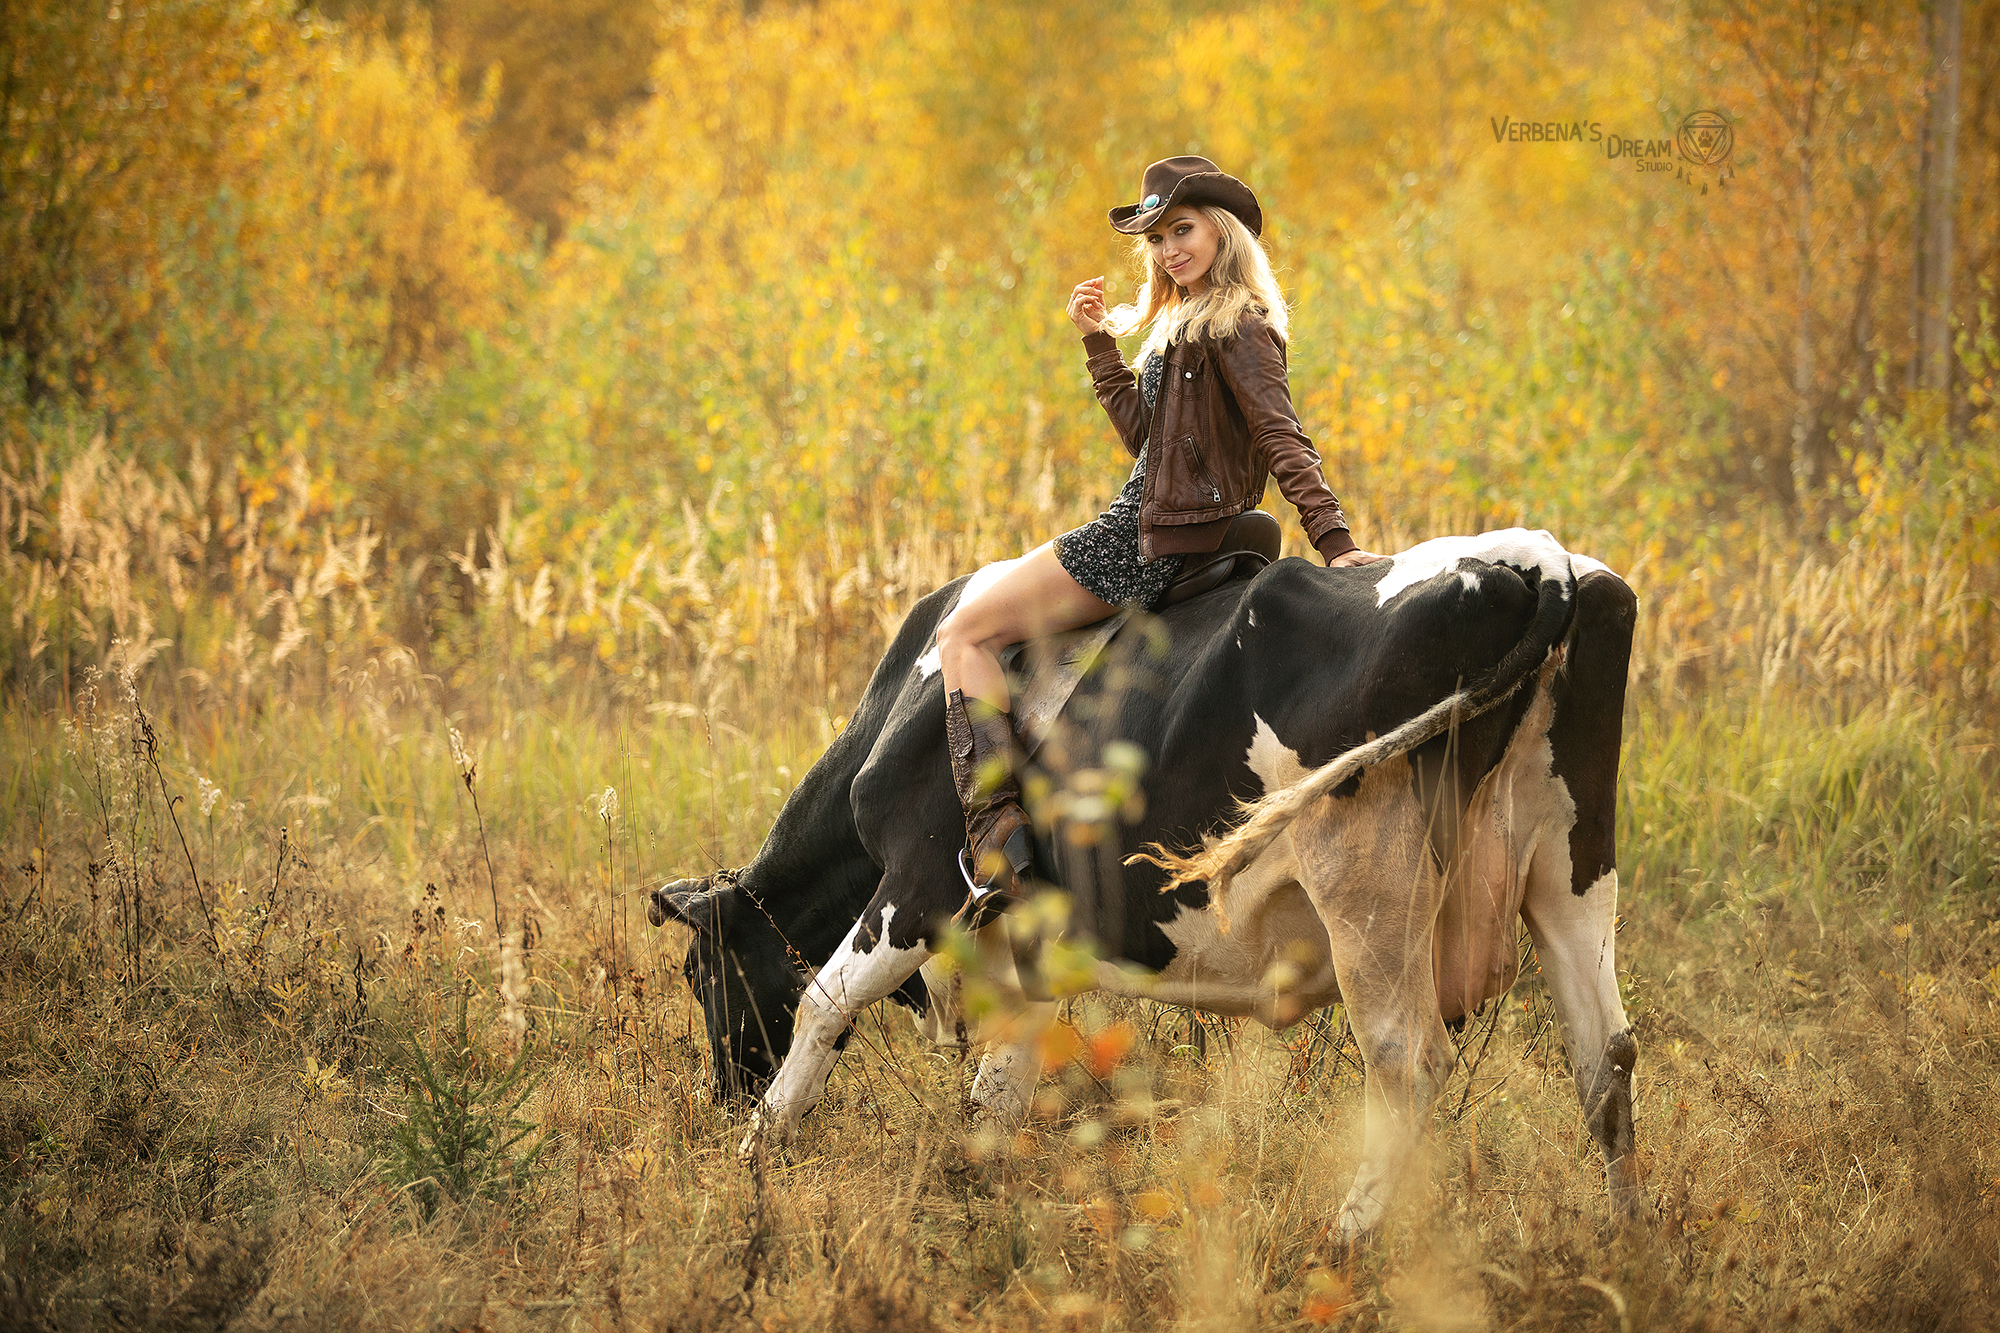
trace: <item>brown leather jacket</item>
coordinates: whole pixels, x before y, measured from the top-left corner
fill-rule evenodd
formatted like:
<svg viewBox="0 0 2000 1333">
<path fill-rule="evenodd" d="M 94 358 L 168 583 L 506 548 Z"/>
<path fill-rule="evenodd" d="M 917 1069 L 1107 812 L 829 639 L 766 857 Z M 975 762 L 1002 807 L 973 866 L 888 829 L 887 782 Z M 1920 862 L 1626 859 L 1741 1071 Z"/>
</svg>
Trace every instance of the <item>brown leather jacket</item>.
<svg viewBox="0 0 2000 1333">
<path fill-rule="evenodd" d="M 1098 331 L 1082 338 L 1096 395 L 1134 457 L 1150 438 L 1140 519 L 1140 559 L 1144 563 L 1166 554 L 1207 552 L 1217 548 L 1229 519 L 1259 504 L 1268 478 L 1275 475 L 1281 493 L 1297 507 L 1307 535 L 1328 562 L 1354 547 L 1345 516 L 1323 477 L 1319 458 L 1301 428 L 1289 396 L 1285 345 L 1264 319 L 1251 312 L 1228 339 L 1173 343 L 1167 350 L 1158 404 L 1149 413 L 1132 369 L 1127 366 L 1112 336 Z"/>
</svg>

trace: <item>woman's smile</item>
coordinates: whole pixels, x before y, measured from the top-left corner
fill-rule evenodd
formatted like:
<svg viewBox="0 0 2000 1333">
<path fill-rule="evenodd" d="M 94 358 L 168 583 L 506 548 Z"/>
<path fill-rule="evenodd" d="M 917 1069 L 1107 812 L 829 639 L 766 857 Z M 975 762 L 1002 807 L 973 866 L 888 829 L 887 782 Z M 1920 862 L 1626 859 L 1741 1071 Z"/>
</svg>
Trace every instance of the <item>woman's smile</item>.
<svg viewBox="0 0 2000 1333">
<path fill-rule="evenodd" d="M 1147 240 L 1155 255 L 1155 260 L 1171 279 L 1192 294 L 1200 294 L 1207 287 L 1207 276 L 1215 261 L 1220 242 L 1220 232 L 1197 208 L 1181 205 L 1170 210 L 1155 228 L 1147 232 Z"/>
</svg>

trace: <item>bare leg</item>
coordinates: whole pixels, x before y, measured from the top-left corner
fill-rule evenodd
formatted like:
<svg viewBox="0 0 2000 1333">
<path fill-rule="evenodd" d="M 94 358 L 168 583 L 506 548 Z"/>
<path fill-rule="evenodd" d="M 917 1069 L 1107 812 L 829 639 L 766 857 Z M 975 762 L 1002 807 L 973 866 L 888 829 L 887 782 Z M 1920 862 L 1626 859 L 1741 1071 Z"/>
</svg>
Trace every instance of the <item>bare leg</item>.
<svg viewBox="0 0 2000 1333">
<path fill-rule="evenodd" d="M 939 624 L 937 639 L 946 694 L 956 689 L 1005 713 L 1010 707 L 1009 690 L 997 655 L 1011 644 L 1093 623 L 1114 614 L 1118 608 L 1085 591 L 1061 565 L 1051 541 L 1018 558 L 987 569 L 1005 569 L 989 581 L 981 576 L 958 606 Z"/>
</svg>

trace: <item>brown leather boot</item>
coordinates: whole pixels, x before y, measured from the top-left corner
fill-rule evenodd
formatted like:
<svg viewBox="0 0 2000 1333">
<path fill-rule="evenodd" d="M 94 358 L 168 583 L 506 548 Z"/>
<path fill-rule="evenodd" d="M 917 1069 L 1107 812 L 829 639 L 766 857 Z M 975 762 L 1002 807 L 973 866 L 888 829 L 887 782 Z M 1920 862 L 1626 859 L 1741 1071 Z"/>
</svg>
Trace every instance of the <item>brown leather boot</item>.
<svg viewBox="0 0 2000 1333">
<path fill-rule="evenodd" d="M 1010 716 L 977 699 L 968 701 L 960 690 L 952 690 L 946 698 L 947 743 L 957 792 L 966 816 L 968 854 L 963 862 L 976 900 L 996 891 L 1015 899 L 1033 863 L 1031 825 L 1020 803 L 1021 792 L 1012 767 L 1012 728 Z"/>
</svg>

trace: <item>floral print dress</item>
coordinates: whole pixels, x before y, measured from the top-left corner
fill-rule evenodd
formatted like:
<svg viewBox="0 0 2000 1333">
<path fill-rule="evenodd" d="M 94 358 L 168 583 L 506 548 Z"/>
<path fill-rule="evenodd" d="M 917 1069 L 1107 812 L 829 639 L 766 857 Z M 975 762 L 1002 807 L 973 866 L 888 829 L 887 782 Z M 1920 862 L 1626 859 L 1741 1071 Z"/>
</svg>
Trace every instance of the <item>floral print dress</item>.
<svg viewBox="0 0 2000 1333">
<path fill-rule="evenodd" d="M 1167 554 L 1145 564 L 1140 561 L 1139 520 L 1149 443 L 1141 449 L 1128 480 L 1112 503 L 1098 518 L 1057 538 L 1054 546 L 1060 564 L 1087 592 L 1112 605 L 1136 605 L 1151 611 L 1182 571 L 1184 556 Z M 1156 350 L 1142 360 L 1138 378 L 1145 403 L 1150 411 L 1159 395 L 1165 358 Z"/>
</svg>

